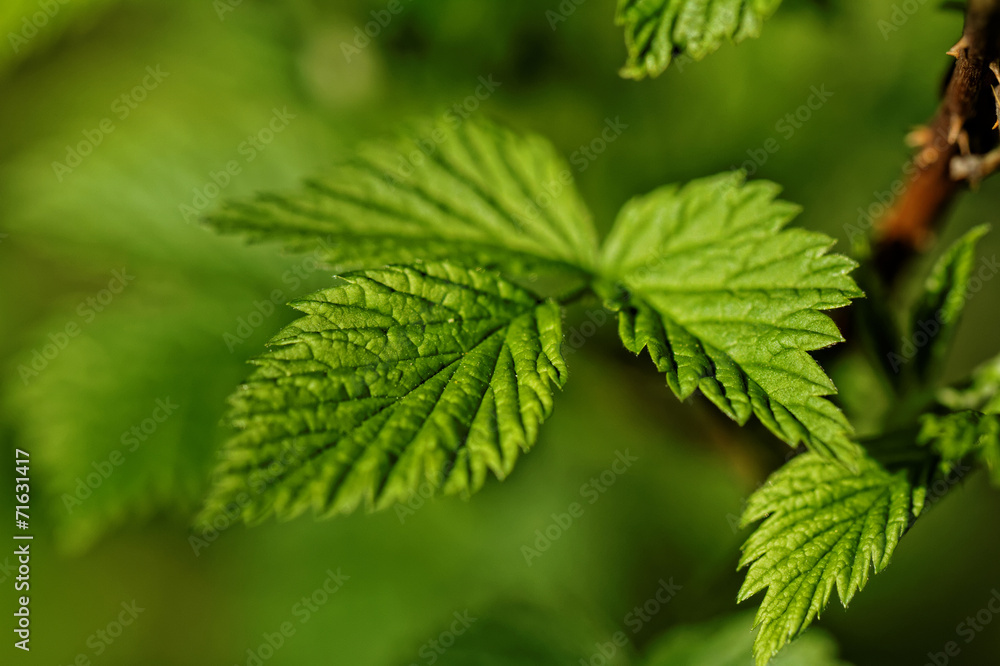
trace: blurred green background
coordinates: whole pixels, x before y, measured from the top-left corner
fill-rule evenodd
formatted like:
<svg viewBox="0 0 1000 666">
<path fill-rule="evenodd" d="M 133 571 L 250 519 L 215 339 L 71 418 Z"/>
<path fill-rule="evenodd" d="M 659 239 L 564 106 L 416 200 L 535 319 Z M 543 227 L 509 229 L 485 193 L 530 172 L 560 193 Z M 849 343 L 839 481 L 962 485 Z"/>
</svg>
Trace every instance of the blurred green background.
<svg viewBox="0 0 1000 666">
<path fill-rule="evenodd" d="M 603 232 L 624 200 L 662 184 L 717 173 L 758 157 L 752 172 L 783 184 L 786 198 L 805 205 L 800 224 L 827 232 L 849 251 L 846 230 L 896 179 L 907 156 L 903 134 L 931 115 L 962 16 L 925 2 L 894 32 L 884 32 L 895 3 L 787 0 L 757 39 L 637 84 L 616 76 L 625 51 L 612 0 L 588 0 L 551 26 L 558 0 L 402 0 L 403 10 L 349 60 L 341 46 L 388 4 L 382 1 L 139 0 L 3 0 L 0 17 L 0 324 L 2 488 L 12 489 L 14 447 L 29 450 L 32 464 L 32 652 L 0 647 L 2 663 L 71 664 L 82 654 L 94 664 L 247 664 L 287 621 L 294 631 L 264 664 L 598 663 L 599 646 L 623 630 L 632 641 L 609 664 L 645 655 L 672 627 L 722 621 L 736 611 L 738 547 L 744 535 L 732 527 L 746 496 L 783 460 L 783 444 L 729 425 L 698 399 L 680 406 L 647 361 L 629 358 L 607 323 L 569 354 L 572 377 L 537 445 L 505 483 L 492 482 L 471 501 L 431 500 L 409 511 L 224 529 L 210 544 L 193 543 L 188 526 L 203 496 L 219 442 L 225 397 L 247 373 L 246 362 L 293 313 L 259 304 L 292 299 L 328 283 L 332 275 L 309 259 L 215 235 L 185 214 L 258 189 L 283 189 L 417 116 L 440 113 L 474 93 L 481 75 L 502 84 L 478 111 L 551 138 L 567 158 L 600 134 L 609 118 L 628 128 L 575 177 Z M 962 648 L 956 664 L 997 664 L 1000 626 L 988 626 L 967 645 L 955 628 L 1000 589 L 1000 499 L 977 474 L 933 508 L 902 541 L 892 566 L 873 580 L 847 613 L 833 604 L 820 625 L 837 639 L 842 659 L 858 665 L 921 664 L 953 639 Z M 948 375 L 956 378 L 997 351 L 999 280 L 972 298 Z M 626 450 L 639 460 L 528 566 L 523 550 L 582 494 L 580 488 Z M 961 201 L 942 236 L 948 240 L 980 222 L 996 222 L 1000 183 L 992 181 Z M 682 588 L 634 632 L 629 614 L 655 594 L 663 579 Z M 13 626 L 13 545 L 0 551 L 5 637 Z M 457 612 L 477 619 L 441 658 L 429 643 L 451 627 Z M 833 95 L 798 126 L 781 120 L 804 105 L 816 86 Z M 132 601 L 143 611 L 109 643 L 102 636 Z M 303 606 L 337 571 L 350 578 L 323 603 Z M 123 459 L 88 493 L 79 485 L 104 468 L 118 450 Z M 595 314 L 583 305 L 565 325 L 572 334 Z M 277 110 L 290 118 L 279 132 L 261 135 Z M 843 386 L 860 381 L 853 366 L 832 370 Z M 158 399 L 177 405 L 161 424 L 153 421 Z M 995 233 L 979 247 L 989 257 L 1000 250 Z M 710 624 L 670 640 L 711 635 Z M 261 309 L 266 313 L 249 331 L 239 325 Z M 0 509 L 12 512 L 12 492 L 2 491 Z M 233 161 L 240 173 L 227 179 L 218 175 Z M 769 138 L 780 150 L 759 160 Z"/>
</svg>

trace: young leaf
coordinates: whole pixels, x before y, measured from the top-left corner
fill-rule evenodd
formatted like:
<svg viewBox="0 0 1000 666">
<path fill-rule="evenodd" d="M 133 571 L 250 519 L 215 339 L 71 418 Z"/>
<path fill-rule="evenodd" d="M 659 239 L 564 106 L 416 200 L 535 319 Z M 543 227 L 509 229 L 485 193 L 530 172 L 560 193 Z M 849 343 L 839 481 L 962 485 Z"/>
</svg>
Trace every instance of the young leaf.
<svg viewBox="0 0 1000 666">
<path fill-rule="evenodd" d="M 932 447 L 934 451 L 940 455 L 942 469 L 947 473 L 953 465 L 969 455 L 975 454 L 980 458 L 990 471 L 991 478 L 995 484 L 1000 484 L 1000 416 L 970 410 L 946 415 L 926 414 L 921 419 L 921 427 L 917 440 L 919 444 Z"/>
<path fill-rule="evenodd" d="M 845 306 L 862 294 L 848 274 L 855 264 L 841 255 L 826 253 L 834 241 L 823 235 L 799 229 L 784 230 L 799 208 L 777 199 L 778 186 L 764 181 L 745 183 L 742 174 L 732 173 L 692 182 L 684 187 L 664 187 L 625 205 L 607 242 L 603 256 L 605 271 L 625 288 L 627 304 L 620 313 L 620 333 L 625 346 L 637 355 L 645 347 L 678 398 L 685 399 L 698 389 L 729 416 L 743 425 L 752 413 L 790 446 L 803 442 L 812 450 L 850 462 L 859 455 L 847 418 L 826 397 L 837 389 L 808 352 L 843 341 L 839 331 L 823 310 Z"/>
<path fill-rule="evenodd" d="M 977 243 L 989 230 L 989 225 L 980 225 L 969 231 L 945 252 L 936 263 L 927 279 L 923 293 L 915 308 L 911 319 L 909 341 L 915 348 L 913 354 L 916 373 L 922 380 L 927 381 L 940 369 L 953 340 L 965 306 L 966 294 L 976 259 L 975 248 Z"/>
<path fill-rule="evenodd" d="M 942 415 L 929 413 L 922 418 L 918 442 L 925 445 L 931 445 L 942 458 L 945 467 L 973 453 L 986 465 L 994 485 L 1000 486 L 1000 355 L 984 363 L 973 372 L 970 380 L 963 385 L 942 389 L 938 394 L 939 403 L 955 413 Z"/>
<path fill-rule="evenodd" d="M 938 394 L 938 400 L 945 406 L 954 411 L 969 410 L 975 410 L 990 414 L 1000 414 L 1000 355 L 979 366 L 972 374 L 971 379 L 961 386 L 943 388 Z"/>
<path fill-rule="evenodd" d="M 423 482 L 446 493 L 470 494 L 482 485 L 489 470 L 502 479 L 510 472 L 519 454 L 534 445 L 541 422 L 551 413 L 554 386 L 562 387 L 566 373 L 561 351 L 561 314 L 557 304 L 542 301 L 493 273 L 442 263 L 429 263 L 411 267 L 390 267 L 345 275 L 345 282 L 292 304 L 307 315 L 280 332 L 271 342 L 271 350 L 255 361 L 258 368 L 232 398 L 231 424 L 240 431 L 228 442 L 206 518 L 243 496 L 244 518 L 252 522 L 273 513 L 285 519 L 311 508 L 322 515 L 350 512 L 360 505 L 377 509 L 412 495 Z"/>
<path fill-rule="evenodd" d="M 871 459 L 860 459 L 860 472 L 856 474 L 808 452 L 794 459 L 772 475 L 767 484 L 751 496 L 742 520 L 744 525 L 764 520 L 744 545 L 739 568 L 750 566 L 739 596 L 740 602 L 767 588 L 755 621 L 760 627 L 753 649 L 758 666 L 766 664 L 784 645 L 799 635 L 825 609 L 834 586 L 845 607 L 866 584 L 872 568 L 877 574 L 886 568 L 898 541 L 916 513 L 913 506 L 913 489 L 904 470 L 892 474 Z"/>
<path fill-rule="evenodd" d="M 378 267 L 387 264 L 405 264 L 420 260 L 454 260 L 460 258 L 469 265 L 515 267 L 522 271 L 539 265 L 586 273 L 595 261 L 596 236 L 588 211 L 571 182 L 571 171 L 547 141 L 536 136 L 521 136 L 480 119 L 455 120 L 420 126 L 412 135 L 397 142 L 376 144 L 365 148 L 355 160 L 333 169 L 327 176 L 306 181 L 301 191 L 290 195 L 262 194 L 250 203 L 232 203 L 206 220 L 220 230 L 240 232 L 252 240 L 280 240 L 294 250 L 313 249 L 319 237 L 331 241 L 320 246 L 327 261 L 338 270 Z"/>
<path fill-rule="evenodd" d="M 619 0 L 616 15 L 616 24 L 625 27 L 625 40 L 628 53 L 627 62 L 620 72 L 623 77 L 637 79 L 661 74 L 676 56 L 685 56 L 697 61 L 720 48 L 726 39 L 737 43 L 746 38 L 759 36 L 763 23 L 780 5 L 781 0 L 718 0 L 714 2 L 703 0 Z"/>
</svg>

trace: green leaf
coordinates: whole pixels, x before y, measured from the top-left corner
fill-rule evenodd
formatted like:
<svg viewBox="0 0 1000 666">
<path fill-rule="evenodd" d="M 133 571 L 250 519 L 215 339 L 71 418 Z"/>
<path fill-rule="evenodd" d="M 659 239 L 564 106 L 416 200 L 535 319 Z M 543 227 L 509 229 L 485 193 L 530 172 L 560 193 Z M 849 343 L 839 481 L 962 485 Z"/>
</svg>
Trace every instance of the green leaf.
<svg viewBox="0 0 1000 666">
<path fill-rule="evenodd" d="M 993 482 L 1000 486 L 1000 416 L 969 410 L 946 415 L 926 414 L 921 417 L 921 427 L 917 440 L 919 444 L 930 447 L 942 458 L 941 467 L 945 473 L 949 472 L 955 464 L 970 455 L 975 454 L 988 467 Z"/>
<path fill-rule="evenodd" d="M 970 380 L 959 386 L 945 388 L 940 390 L 937 397 L 941 404 L 954 411 L 969 410 L 974 410 L 989 414 L 1000 414 L 1000 355 L 979 366 L 972 374 Z"/>
<path fill-rule="evenodd" d="M 647 659 L 642 662 L 646 666 L 746 666 L 753 645 L 752 614 L 741 613 L 721 620 L 690 626 L 675 627 L 654 642 Z M 798 640 L 774 660 L 774 666 L 848 666 L 837 658 L 837 646 L 831 637 L 820 630 L 816 630 Z"/>
<path fill-rule="evenodd" d="M 698 61 L 719 48 L 727 40 L 737 43 L 747 38 L 759 36 L 763 23 L 780 5 L 781 0 L 619 0 L 616 15 L 616 24 L 625 28 L 625 38 L 628 55 L 626 64 L 620 72 L 623 77 L 635 79 L 660 75 L 676 56 L 684 56 Z"/>
<path fill-rule="evenodd" d="M 940 404 L 955 413 L 947 414 L 927 414 L 922 417 L 918 443 L 932 447 L 942 458 L 942 464 L 946 469 L 969 454 L 975 454 L 989 471 L 993 485 L 1000 486 L 1000 355 L 978 367 L 967 382 L 961 385 L 940 390 L 937 397 Z"/>
<path fill-rule="evenodd" d="M 698 389 L 730 417 L 743 425 L 752 413 L 790 446 L 803 442 L 812 450 L 849 462 L 859 455 L 847 418 L 825 397 L 836 392 L 835 386 L 808 352 L 843 341 L 839 331 L 823 310 L 845 306 L 862 294 L 848 274 L 856 264 L 841 255 L 826 253 L 834 241 L 824 235 L 799 229 L 783 230 L 800 209 L 777 199 L 778 186 L 764 181 L 746 182 L 738 172 L 692 182 L 684 187 L 668 186 L 626 204 L 607 242 L 604 255 L 605 271 L 625 287 L 628 303 L 620 314 L 620 333 L 625 346 L 637 355 L 645 347 L 675 393 L 682 401 Z"/>
<path fill-rule="evenodd" d="M 824 609 L 835 586 L 845 608 L 867 582 L 872 568 L 876 574 L 885 569 L 899 540 L 914 516 L 912 487 L 906 471 L 891 473 L 869 458 L 860 459 L 860 472 L 856 475 L 809 452 L 794 459 L 772 475 L 766 484 L 749 498 L 742 524 L 746 525 L 763 520 L 744 545 L 739 568 L 750 566 L 739 594 L 740 602 L 763 590 L 767 590 L 755 620 L 760 627 L 753 649 L 758 666 L 766 664 L 784 645 L 803 632 Z"/>
<path fill-rule="evenodd" d="M 933 378 L 940 369 L 952 344 L 964 309 L 969 282 L 976 262 L 975 245 L 989 230 L 989 225 L 980 225 L 969 231 L 946 251 L 936 263 L 926 281 L 923 293 L 915 307 L 911 318 L 909 340 L 915 349 L 912 355 L 914 360 L 916 373 L 925 382 Z"/>
<path fill-rule="evenodd" d="M 271 342 L 271 350 L 255 361 L 258 368 L 232 398 L 231 422 L 239 432 L 228 442 L 205 516 L 212 516 L 234 500 L 243 505 L 244 519 L 255 522 L 273 513 L 288 519 L 310 508 L 325 516 L 353 511 L 356 507 L 381 508 L 412 495 L 424 483 L 449 494 L 467 495 L 481 487 L 489 469 L 502 480 L 511 470 L 519 454 L 534 445 L 540 424 L 551 413 L 554 387 L 562 387 L 567 373 L 561 353 L 561 312 L 556 304 L 541 300 L 493 273 L 440 262 L 408 267 L 390 267 L 344 275 L 344 283 L 291 304 L 307 315 L 280 332 Z"/>
<path fill-rule="evenodd" d="M 263 194 L 249 203 L 231 203 L 206 221 L 222 231 L 240 232 L 252 240 L 280 240 L 294 250 L 314 249 L 318 242 L 327 261 L 338 270 L 378 267 L 387 264 L 405 264 L 420 260 L 461 260 L 475 266 L 498 266 L 524 272 L 540 266 L 587 274 L 593 265 L 597 244 L 589 213 L 573 186 L 570 169 L 547 141 L 536 136 L 522 136 L 479 119 L 460 120 L 451 113 L 436 124 L 425 123 L 401 141 L 369 145 L 352 161 L 333 169 L 327 176 L 306 181 L 301 191 L 287 195 Z"/>
</svg>

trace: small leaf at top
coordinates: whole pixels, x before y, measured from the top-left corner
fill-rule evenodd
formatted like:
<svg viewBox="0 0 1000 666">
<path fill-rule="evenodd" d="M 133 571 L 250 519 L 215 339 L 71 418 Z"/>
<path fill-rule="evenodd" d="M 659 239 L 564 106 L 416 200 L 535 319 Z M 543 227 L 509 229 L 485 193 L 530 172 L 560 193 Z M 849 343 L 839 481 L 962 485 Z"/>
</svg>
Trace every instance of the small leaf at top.
<svg viewBox="0 0 1000 666">
<path fill-rule="evenodd" d="M 675 57 L 686 57 L 698 61 L 719 48 L 727 40 L 737 43 L 747 38 L 759 36 L 763 23 L 780 5 L 781 0 L 625 0 L 619 0 L 616 15 L 616 24 L 625 27 L 625 38 L 628 55 L 626 64 L 620 72 L 623 77 L 635 79 L 658 75 L 666 69 Z"/>
</svg>

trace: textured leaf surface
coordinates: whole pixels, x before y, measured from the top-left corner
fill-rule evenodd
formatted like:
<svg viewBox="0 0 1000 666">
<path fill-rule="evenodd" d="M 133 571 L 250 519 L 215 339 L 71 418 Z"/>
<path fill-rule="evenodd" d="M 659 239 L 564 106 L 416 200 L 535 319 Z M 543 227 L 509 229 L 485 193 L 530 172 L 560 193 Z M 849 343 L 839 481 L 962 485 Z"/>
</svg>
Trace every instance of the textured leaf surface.
<svg viewBox="0 0 1000 666">
<path fill-rule="evenodd" d="M 647 659 L 641 662 L 645 666 L 745 666 L 749 663 L 754 637 L 751 627 L 753 623 L 752 614 L 743 613 L 718 621 L 690 626 L 675 627 L 654 643 Z M 775 658 L 772 666 L 848 666 L 837 658 L 837 646 L 831 637 L 820 630 L 816 630 L 801 638 Z"/>
<path fill-rule="evenodd" d="M 750 566 L 739 594 L 740 602 L 763 590 L 767 590 L 755 620 L 760 627 L 753 649 L 758 665 L 766 664 L 785 644 L 800 634 L 824 609 L 835 586 L 845 607 L 866 584 L 872 569 L 876 574 L 885 569 L 899 540 L 913 516 L 912 489 L 905 471 L 890 473 L 873 460 L 861 459 L 860 474 L 854 474 L 809 452 L 792 460 L 777 472 L 749 500 L 743 519 L 744 525 L 763 520 L 744 545 L 740 567 Z"/>
<path fill-rule="evenodd" d="M 855 263 L 840 255 L 826 253 L 834 241 L 824 235 L 799 229 L 783 230 L 799 208 L 776 199 L 778 186 L 764 181 L 744 184 L 742 175 L 733 173 L 660 189 L 625 205 L 605 247 L 605 270 L 617 278 L 628 292 L 630 304 L 620 313 L 620 333 L 626 347 L 637 354 L 645 347 L 678 398 L 685 399 L 698 389 L 729 416 L 743 425 L 752 413 L 790 446 L 803 442 L 812 449 L 848 462 L 858 455 L 846 417 L 825 397 L 836 392 L 834 385 L 808 352 L 843 341 L 839 331 L 823 310 L 845 306 L 861 294 L 849 274 Z"/>
<path fill-rule="evenodd" d="M 522 136 L 481 120 L 460 121 L 453 115 L 454 121 L 422 125 L 401 141 L 369 146 L 353 161 L 332 170 L 327 176 L 307 181 L 299 192 L 286 195 L 266 194 L 249 203 L 232 203 L 207 221 L 220 230 L 239 232 L 254 240 L 280 239 L 293 249 L 313 249 L 318 239 L 325 239 L 322 250 L 329 263 L 339 269 L 373 268 L 388 264 L 438 259 L 465 261 L 474 265 L 556 265 L 578 271 L 592 266 L 597 240 L 588 212 L 569 179 L 570 170 L 547 141 L 535 136 Z"/>
<path fill-rule="evenodd" d="M 624 77 L 638 79 L 662 73 L 676 56 L 683 55 L 697 61 L 717 50 L 727 40 L 739 42 L 746 38 L 759 36 L 763 21 L 777 9 L 782 0 L 619 0 L 615 23 L 624 27 L 628 59 L 621 72 Z"/>
<path fill-rule="evenodd" d="M 936 263 L 928 278 L 922 295 L 913 312 L 909 339 L 915 343 L 921 341 L 921 335 L 926 342 L 915 347 L 915 366 L 919 375 L 926 379 L 941 367 L 951 346 L 964 310 L 969 281 L 976 264 L 975 248 L 977 243 L 989 230 L 988 225 L 981 225 L 971 230 L 948 249 Z"/>
<path fill-rule="evenodd" d="M 554 388 L 564 383 L 565 367 L 560 353 L 561 327 L 559 308 L 488 272 L 429 262 L 415 267 L 392 267 L 346 275 L 345 283 L 292 304 L 307 315 L 277 334 L 249 380 L 232 398 L 231 422 L 240 432 L 228 443 L 207 516 L 246 493 L 250 499 L 243 516 L 250 521 L 272 514 L 289 518 L 309 508 L 325 515 L 352 511 L 360 505 L 376 509 L 412 495 L 424 482 L 447 493 L 469 494 L 481 487 L 489 470 L 502 479 L 509 473 L 520 452 L 528 450 L 536 440 L 539 425 L 551 412 Z"/>
</svg>

